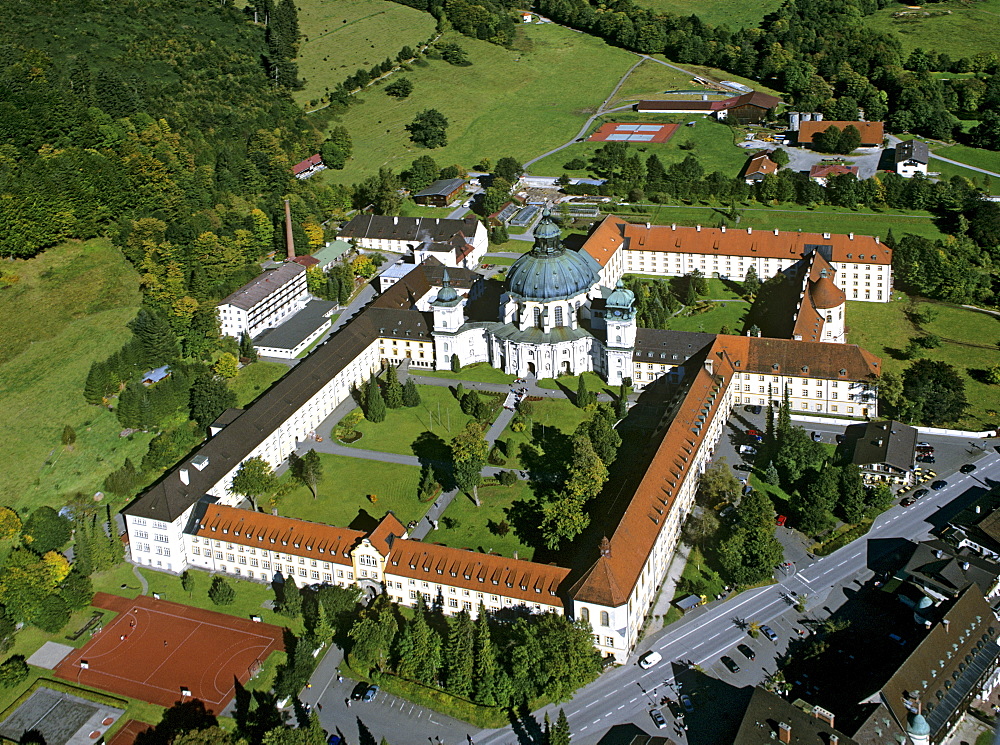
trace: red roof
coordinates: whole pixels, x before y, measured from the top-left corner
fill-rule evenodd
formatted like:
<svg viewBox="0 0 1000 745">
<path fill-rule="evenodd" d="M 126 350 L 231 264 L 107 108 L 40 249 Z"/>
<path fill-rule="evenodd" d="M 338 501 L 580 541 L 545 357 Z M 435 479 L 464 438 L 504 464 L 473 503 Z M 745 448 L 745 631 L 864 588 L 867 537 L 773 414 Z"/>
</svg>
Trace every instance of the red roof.
<svg viewBox="0 0 1000 745">
<path fill-rule="evenodd" d="M 322 158 L 318 153 L 292 167 L 293 174 L 297 176 L 308 171 L 313 169 L 322 164 Z"/>
<path fill-rule="evenodd" d="M 751 176 L 759 173 L 765 175 L 777 173 L 778 168 L 778 164 L 770 158 L 772 150 L 759 154 L 749 159 L 744 176 Z"/>
<path fill-rule="evenodd" d="M 861 135 L 861 145 L 880 145 L 884 137 L 884 131 L 883 122 L 847 121 L 816 121 L 800 122 L 797 139 L 799 144 L 810 144 L 817 133 L 826 131 L 829 127 L 834 126 L 842 131 L 848 126 L 852 125 L 858 129 Z"/>
<path fill-rule="evenodd" d="M 811 167 L 809 177 L 813 179 L 820 178 L 828 178 L 832 176 L 846 174 L 853 174 L 857 177 L 860 168 L 856 166 L 845 166 L 841 164 L 830 164 L 826 165 L 818 164 Z"/>
<path fill-rule="evenodd" d="M 320 261 L 312 256 L 298 256 L 291 260 L 307 268 L 320 264 Z"/>
</svg>

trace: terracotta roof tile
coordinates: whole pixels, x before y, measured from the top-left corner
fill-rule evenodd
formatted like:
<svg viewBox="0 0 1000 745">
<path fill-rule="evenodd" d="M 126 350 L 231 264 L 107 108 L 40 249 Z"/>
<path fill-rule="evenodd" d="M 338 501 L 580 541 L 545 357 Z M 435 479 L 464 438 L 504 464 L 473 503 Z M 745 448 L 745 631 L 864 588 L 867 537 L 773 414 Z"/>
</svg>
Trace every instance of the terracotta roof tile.
<svg viewBox="0 0 1000 745">
<path fill-rule="evenodd" d="M 842 131 L 849 125 L 855 126 L 860 132 L 862 145 L 881 145 L 884 137 L 884 131 L 883 122 L 841 121 L 827 121 L 816 121 L 800 122 L 797 140 L 799 144 L 811 144 L 815 135 L 819 132 L 824 132 L 831 126 L 835 126 Z"/>
</svg>

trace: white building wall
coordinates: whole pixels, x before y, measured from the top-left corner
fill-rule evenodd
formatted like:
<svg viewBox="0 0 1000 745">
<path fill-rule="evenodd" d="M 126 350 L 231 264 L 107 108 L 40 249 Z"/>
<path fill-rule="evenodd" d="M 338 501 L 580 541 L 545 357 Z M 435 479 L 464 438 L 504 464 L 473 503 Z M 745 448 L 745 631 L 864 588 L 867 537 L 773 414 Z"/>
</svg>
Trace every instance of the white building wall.
<svg viewBox="0 0 1000 745">
<path fill-rule="evenodd" d="M 220 320 L 221 334 L 238 338 L 245 333 L 252 337 L 266 329 L 276 327 L 288 316 L 302 309 L 308 301 L 309 297 L 305 271 L 297 274 L 289 281 L 250 308 L 244 309 L 231 304 L 220 304 L 217 309 Z"/>
</svg>

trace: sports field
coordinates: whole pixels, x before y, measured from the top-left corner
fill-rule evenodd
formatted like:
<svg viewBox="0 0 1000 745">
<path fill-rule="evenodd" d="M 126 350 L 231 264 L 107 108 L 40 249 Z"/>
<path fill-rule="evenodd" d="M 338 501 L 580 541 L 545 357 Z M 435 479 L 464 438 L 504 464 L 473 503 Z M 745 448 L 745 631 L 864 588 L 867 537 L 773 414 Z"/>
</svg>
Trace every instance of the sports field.
<svg viewBox="0 0 1000 745">
<path fill-rule="evenodd" d="M 117 616 L 84 647 L 71 653 L 55 669 L 57 677 L 169 708 L 177 701 L 196 699 L 203 701 L 210 712 L 219 714 L 234 696 L 236 679 L 244 685 L 252 673 L 273 651 L 283 649 L 282 628 L 144 596 L 131 599 L 97 592 L 92 602 L 94 606 L 118 612 Z"/>
<path fill-rule="evenodd" d="M 515 49 L 507 49 L 449 31 L 441 41 L 458 43 L 467 53 L 472 66 L 456 66 L 434 59 L 404 74 L 414 83 L 414 92 L 405 100 L 389 97 L 376 85 L 361 95 L 365 102 L 352 106 L 330 124 L 346 126 L 353 140 L 354 155 L 342 171 L 326 170 L 314 178 L 348 184 L 367 178 L 384 165 L 401 172 L 418 156 L 429 155 L 441 166 L 456 164 L 469 168 L 487 157 L 495 161 L 507 155 L 523 162 L 570 140 L 637 58 L 598 39 L 553 24 L 521 25 Z M 448 120 L 448 146 L 430 150 L 414 147 L 405 128 L 421 110 L 438 109 Z"/>
<path fill-rule="evenodd" d="M 669 140 L 680 125 L 673 124 L 606 123 L 588 137 L 588 141 L 604 142 L 609 141 L 619 141 L 633 143 L 663 143 Z"/>
</svg>

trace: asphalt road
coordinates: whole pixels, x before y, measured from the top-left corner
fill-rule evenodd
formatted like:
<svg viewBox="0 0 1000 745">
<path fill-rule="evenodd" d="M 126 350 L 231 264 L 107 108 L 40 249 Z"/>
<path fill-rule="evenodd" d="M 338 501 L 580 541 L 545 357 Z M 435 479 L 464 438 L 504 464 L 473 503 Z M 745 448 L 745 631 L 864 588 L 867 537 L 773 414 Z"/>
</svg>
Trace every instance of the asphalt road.
<svg viewBox="0 0 1000 745">
<path fill-rule="evenodd" d="M 985 488 L 985 477 L 1000 481 L 1000 456 L 990 448 L 977 462 L 977 471 L 967 475 L 939 472 L 949 485 L 907 508 L 894 507 L 879 517 L 869 534 L 829 556 L 780 574 L 784 575 L 776 585 L 748 591 L 728 601 L 716 602 L 695 611 L 639 646 L 631 664 L 612 669 L 561 706 L 569 719 L 576 744 L 597 743 L 612 726 L 634 724 L 648 732 L 654 731 L 648 712 L 665 696 L 676 699 L 676 691 L 669 685 L 684 677 L 688 667 L 679 661 L 690 661 L 704 668 L 706 675 L 738 686 L 755 685 L 774 669 L 777 656 L 783 652 L 803 616 L 823 618 L 844 600 L 843 588 L 870 580 L 874 573 L 870 567 L 879 557 L 880 547 L 891 545 L 892 539 L 923 540 L 933 525 L 940 525 L 948 504 L 972 490 L 976 493 Z M 770 625 L 779 636 L 777 644 L 750 638 L 743 624 L 755 621 Z M 479 745 L 512 745 L 519 741 L 509 728 L 476 736 Z M 643 670 L 633 661 L 650 649 L 661 653 L 663 661 L 649 670 Z M 723 668 L 718 658 L 727 653 L 744 669 L 736 677 Z M 669 724 L 665 734 L 686 743 L 685 737 L 674 730 L 674 717 L 666 706 L 662 711 Z M 697 720 L 699 701 L 705 694 L 689 684 L 681 691 L 692 696 L 696 710 L 691 719 Z M 756 658 L 752 663 L 735 650 L 737 643 L 746 643 L 756 651 Z M 805 615 L 796 611 L 794 593 L 807 595 Z M 560 707 L 556 705 L 534 714 L 540 722 L 545 713 L 554 719 Z"/>
</svg>

